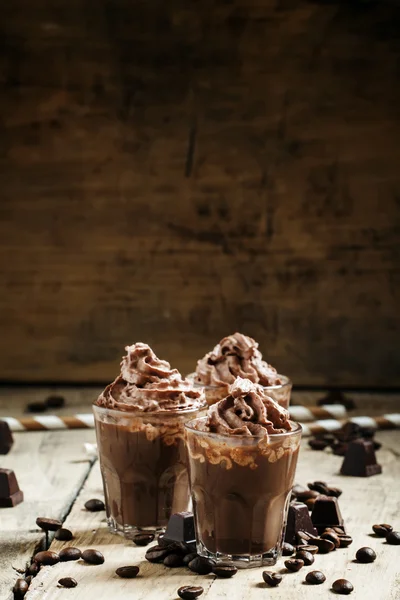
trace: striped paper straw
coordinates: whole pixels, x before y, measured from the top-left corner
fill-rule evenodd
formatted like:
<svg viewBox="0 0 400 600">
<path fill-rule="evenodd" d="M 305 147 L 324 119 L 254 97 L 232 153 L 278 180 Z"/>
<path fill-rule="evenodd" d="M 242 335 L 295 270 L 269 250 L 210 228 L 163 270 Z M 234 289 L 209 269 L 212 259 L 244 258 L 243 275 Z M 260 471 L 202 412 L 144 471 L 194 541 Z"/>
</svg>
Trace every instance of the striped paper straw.
<svg viewBox="0 0 400 600">
<path fill-rule="evenodd" d="M 385 414 L 381 416 L 372 417 L 366 416 L 353 417 L 347 420 L 326 419 L 315 421 L 312 423 L 302 423 L 303 433 L 305 437 L 317 434 L 333 432 L 338 431 L 347 422 L 355 423 L 362 427 L 378 430 L 391 429 L 395 429 L 400 427 L 400 414 L 395 413 L 391 414 Z"/>
<path fill-rule="evenodd" d="M 344 419 L 347 415 L 345 406 L 340 404 L 335 405 L 313 406 L 294 405 L 289 407 L 290 416 L 292 420 L 304 423 L 324 419 Z"/>
</svg>

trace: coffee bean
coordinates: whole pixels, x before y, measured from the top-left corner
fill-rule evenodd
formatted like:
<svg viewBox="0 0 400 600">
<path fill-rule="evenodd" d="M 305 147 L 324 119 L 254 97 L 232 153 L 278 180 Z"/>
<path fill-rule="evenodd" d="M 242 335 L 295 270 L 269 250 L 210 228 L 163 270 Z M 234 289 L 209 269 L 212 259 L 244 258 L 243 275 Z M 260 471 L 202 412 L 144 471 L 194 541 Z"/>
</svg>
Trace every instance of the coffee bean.
<svg viewBox="0 0 400 600">
<path fill-rule="evenodd" d="M 400 532 L 395 531 L 391 531 L 386 537 L 386 542 L 391 545 L 400 545 Z"/>
<path fill-rule="evenodd" d="M 215 565 L 212 569 L 212 571 L 217 577 L 222 578 L 229 578 L 235 575 L 236 574 L 238 569 L 234 565 L 228 564 L 221 564 L 223 563 Z"/>
<path fill-rule="evenodd" d="M 344 527 L 336 526 L 332 527 L 325 528 L 325 532 L 329 531 L 333 531 L 337 534 L 340 535 L 344 535 L 345 533 Z"/>
<path fill-rule="evenodd" d="M 41 413 L 46 411 L 47 409 L 47 405 L 43 402 L 33 402 L 28 404 L 26 408 L 27 412 L 37 413 Z"/>
<path fill-rule="evenodd" d="M 198 556 L 191 561 L 188 565 L 189 569 L 194 572 L 198 574 L 203 575 L 209 574 L 212 570 L 214 565 L 210 560 L 204 557 Z"/>
<path fill-rule="evenodd" d="M 30 575 L 29 575 L 25 577 L 25 580 L 28 585 L 29 586 L 31 582 L 33 577 Z"/>
<path fill-rule="evenodd" d="M 317 538 L 313 539 L 313 545 L 317 545 L 319 553 L 322 554 L 328 553 L 334 550 L 335 549 L 335 545 L 332 541 L 322 538 Z"/>
<path fill-rule="evenodd" d="M 326 539 L 330 541 L 334 544 L 335 548 L 339 548 L 340 546 L 340 541 L 338 536 L 335 532 L 331 531 L 333 532 L 325 532 L 320 536 L 322 539 Z"/>
<path fill-rule="evenodd" d="M 59 562 L 59 555 L 56 553 L 52 551 L 42 551 L 37 553 L 34 557 L 34 561 L 37 563 L 44 565 L 53 565 Z"/>
<path fill-rule="evenodd" d="M 325 575 L 320 571 L 316 570 L 317 571 L 312 571 L 307 574 L 305 579 L 308 584 L 313 585 L 318 585 L 324 583 L 326 579 Z"/>
<path fill-rule="evenodd" d="M 91 512 L 96 512 L 105 510 L 105 506 L 103 501 L 99 499 L 91 499 L 84 503 L 85 509 Z"/>
<path fill-rule="evenodd" d="M 263 571 L 262 575 L 264 580 L 269 586 L 274 587 L 278 586 L 281 583 L 282 579 L 282 575 L 278 573 L 276 573 L 269 571 Z"/>
<path fill-rule="evenodd" d="M 29 586 L 27 582 L 23 579 L 17 579 L 13 589 L 14 599 L 15 600 L 19 600 L 23 598 L 28 590 Z"/>
<path fill-rule="evenodd" d="M 81 553 L 82 554 L 81 558 L 86 562 L 90 564 L 97 565 L 104 563 L 104 557 L 102 553 L 97 550 L 93 549 L 88 549 Z"/>
<path fill-rule="evenodd" d="M 48 408 L 54 408 L 56 409 L 61 408 L 65 406 L 65 399 L 63 396 L 57 395 L 51 395 L 46 398 L 45 403 Z"/>
<path fill-rule="evenodd" d="M 183 564 L 187 566 L 192 560 L 198 556 L 198 554 L 196 553 L 189 553 L 183 557 Z"/>
<path fill-rule="evenodd" d="M 318 546 L 309 544 L 306 544 L 302 546 L 298 546 L 297 549 L 299 551 L 304 551 L 312 554 L 313 555 L 317 554 L 318 552 Z"/>
<path fill-rule="evenodd" d="M 295 484 L 292 488 L 292 495 L 296 496 L 301 493 L 307 492 L 309 491 L 306 487 L 299 484 Z"/>
<path fill-rule="evenodd" d="M 77 548 L 73 547 L 66 547 L 68 548 L 63 548 L 59 553 L 59 558 L 61 562 L 63 562 L 79 560 L 82 556 L 81 550 Z"/>
<path fill-rule="evenodd" d="M 27 570 L 27 574 L 30 575 L 32 575 L 34 577 L 36 576 L 40 569 L 40 565 L 38 563 L 34 562 L 32 562 L 32 563 Z"/>
<path fill-rule="evenodd" d="M 182 555 L 176 554 L 170 554 L 164 558 L 163 563 L 166 567 L 173 568 L 175 568 L 183 566 L 183 559 Z"/>
<path fill-rule="evenodd" d="M 303 560 L 295 558 L 296 559 L 289 559 L 284 562 L 286 568 L 290 571 L 295 572 L 300 570 L 304 565 L 305 564 Z"/>
<path fill-rule="evenodd" d="M 138 575 L 139 571 L 139 567 L 135 566 L 122 566 L 124 567 L 119 567 L 115 572 L 119 577 L 124 578 L 134 578 Z"/>
<path fill-rule="evenodd" d="M 316 536 L 304 531 L 299 531 L 296 533 L 296 537 L 299 544 L 300 543 L 304 541 L 307 543 L 311 540 L 313 540 Z"/>
<path fill-rule="evenodd" d="M 65 528 L 61 528 L 56 531 L 55 536 L 54 536 L 56 540 L 63 541 L 69 541 L 73 539 L 73 535 L 71 531 Z"/>
<path fill-rule="evenodd" d="M 319 494 L 328 495 L 327 491 L 328 489 L 326 482 L 320 481 L 316 481 L 308 484 L 309 489 L 318 492 Z"/>
<path fill-rule="evenodd" d="M 285 556 L 291 556 L 294 552 L 295 548 L 290 544 L 286 542 L 283 542 L 282 547 L 282 555 Z"/>
<path fill-rule="evenodd" d="M 59 520 L 49 518 L 39 517 L 36 520 L 36 524 L 43 530 L 47 532 L 48 531 L 55 531 L 59 530 L 62 526 L 62 522 Z"/>
<path fill-rule="evenodd" d="M 183 600 L 194 600 L 204 593 L 204 589 L 200 586 L 183 586 L 179 588 L 177 592 L 179 596 Z"/>
<path fill-rule="evenodd" d="M 390 533 L 393 529 L 392 525 L 386 524 L 376 524 L 372 526 L 372 528 L 375 534 L 379 537 L 386 537 L 388 533 Z"/>
<path fill-rule="evenodd" d="M 361 563 L 369 563 L 374 562 L 376 558 L 376 554 L 374 550 L 372 548 L 368 547 L 362 547 L 357 551 L 356 556 L 356 560 Z"/>
<path fill-rule="evenodd" d="M 145 532 L 141 532 L 134 535 L 132 539 L 133 543 L 138 546 L 145 546 L 152 542 L 154 539 L 154 534 L 150 532 L 149 533 Z"/>
<path fill-rule="evenodd" d="M 65 577 L 58 580 L 58 584 L 63 587 L 66 588 L 74 588 L 78 585 L 76 580 L 74 578 L 70 577 Z"/>
<path fill-rule="evenodd" d="M 348 580 L 344 579 L 338 579 L 332 584 L 332 588 L 337 594 L 346 595 L 350 594 L 353 590 L 353 586 Z"/>
<path fill-rule="evenodd" d="M 305 501 L 310 499 L 311 498 L 317 498 L 320 494 L 320 493 L 314 490 L 304 490 L 306 491 L 300 493 L 296 496 L 299 501 Z"/>
<path fill-rule="evenodd" d="M 339 498 L 342 494 L 342 490 L 340 488 L 329 486 L 328 489 L 328 495 L 331 496 Z"/>
<path fill-rule="evenodd" d="M 308 441 L 308 445 L 314 450 L 322 451 L 323 450 L 330 444 L 323 439 L 313 438 Z"/>
<path fill-rule="evenodd" d="M 339 538 L 340 548 L 345 548 L 349 546 L 353 541 L 352 537 L 348 535 L 339 535 L 338 538 Z"/>
<path fill-rule="evenodd" d="M 313 554 L 304 550 L 301 550 L 296 553 L 295 558 L 296 559 L 301 559 L 304 563 L 304 565 L 308 566 L 314 563 L 314 558 Z"/>
<path fill-rule="evenodd" d="M 171 553 L 168 547 L 164 547 L 157 545 L 149 548 L 146 552 L 145 556 L 146 560 L 152 563 L 160 563 Z"/>
<path fill-rule="evenodd" d="M 309 511 L 312 511 L 316 502 L 316 498 L 311 498 L 307 500 L 306 499 L 305 504 L 306 504 Z"/>
</svg>

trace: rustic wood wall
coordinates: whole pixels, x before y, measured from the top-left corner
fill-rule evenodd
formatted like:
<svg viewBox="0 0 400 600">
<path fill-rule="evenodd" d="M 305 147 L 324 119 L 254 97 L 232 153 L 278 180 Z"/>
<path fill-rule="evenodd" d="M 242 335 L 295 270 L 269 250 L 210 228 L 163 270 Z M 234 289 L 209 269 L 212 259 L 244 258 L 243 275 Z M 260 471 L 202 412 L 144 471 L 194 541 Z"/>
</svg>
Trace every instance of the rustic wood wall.
<svg viewBox="0 0 400 600">
<path fill-rule="evenodd" d="M 400 5 L 396 2 L 276 0 L 170 0 L 15 0 L 2 4 L 0 21 L 1 113 L 3 128 L 0 138 L 0 273 L 3 284 L 0 302 L 0 379 L 20 381 L 106 381 L 116 373 L 124 344 L 138 340 L 150 342 L 159 354 L 186 371 L 223 335 L 238 329 L 257 338 L 266 357 L 301 385 L 400 386 L 400 285 L 399 237 L 400 227 Z"/>
</svg>

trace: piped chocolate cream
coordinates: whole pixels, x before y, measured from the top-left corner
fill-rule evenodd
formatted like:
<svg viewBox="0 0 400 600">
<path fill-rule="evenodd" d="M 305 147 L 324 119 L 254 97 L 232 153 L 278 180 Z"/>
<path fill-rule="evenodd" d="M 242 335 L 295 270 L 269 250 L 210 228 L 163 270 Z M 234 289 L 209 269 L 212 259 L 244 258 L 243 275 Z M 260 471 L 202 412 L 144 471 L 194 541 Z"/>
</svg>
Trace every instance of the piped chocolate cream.
<svg viewBox="0 0 400 600">
<path fill-rule="evenodd" d="M 146 412 L 187 410 L 199 408 L 204 404 L 204 392 L 200 389 L 194 389 L 192 385 L 188 380 L 183 378 L 177 369 L 172 369 L 167 361 L 159 359 L 148 345 L 139 342 L 125 348 L 127 354 L 123 358 L 121 364 L 121 373 L 114 382 L 107 386 L 98 398 L 96 404 L 103 407 L 123 411 L 141 411 Z"/>
<path fill-rule="evenodd" d="M 282 384 L 282 382 L 275 368 L 264 361 L 261 353 L 258 349 L 258 343 L 252 338 L 239 333 L 235 333 L 222 339 L 211 351 L 198 361 L 194 380 L 202 385 L 219 387 L 228 384 L 232 384 L 237 377 L 241 377 L 266 387 Z"/>
</svg>

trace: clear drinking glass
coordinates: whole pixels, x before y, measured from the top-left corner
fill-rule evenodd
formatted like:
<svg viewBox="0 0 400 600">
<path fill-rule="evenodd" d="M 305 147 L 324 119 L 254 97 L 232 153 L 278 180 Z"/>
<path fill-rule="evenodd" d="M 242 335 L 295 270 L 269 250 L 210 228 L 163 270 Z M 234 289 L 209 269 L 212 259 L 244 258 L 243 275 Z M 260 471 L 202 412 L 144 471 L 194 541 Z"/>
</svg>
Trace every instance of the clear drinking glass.
<svg viewBox="0 0 400 600">
<path fill-rule="evenodd" d="M 288 409 L 290 403 L 292 386 L 292 381 L 287 376 L 279 374 L 278 376 L 283 383 L 271 386 L 263 386 L 264 392 L 281 406 L 286 409 Z M 223 386 L 206 386 L 196 381 L 196 373 L 192 373 L 186 377 L 193 383 L 194 387 L 204 389 L 208 405 L 212 405 L 228 395 L 229 393 L 229 389 L 230 383 Z"/>
<path fill-rule="evenodd" d="M 204 408 L 177 411 L 149 412 L 126 412 L 100 407 L 93 404 L 100 465 L 104 489 L 108 525 L 112 531 L 130 537 L 141 530 L 162 531 L 165 527 L 171 514 L 188 510 L 190 497 L 184 435 L 184 422 L 198 416 Z"/>
<path fill-rule="evenodd" d="M 293 485 L 301 437 L 301 425 L 292 422 L 294 431 L 262 437 L 218 434 L 204 431 L 206 418 L 199 418 L 185 424 L 187 449 L 189 458 L 189 472 L 195 522 L 198 553 L 217 562 L 230 562 L 239 567 L 274 565 L 280 555 L 291 492 Z"/>
</svg>

